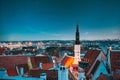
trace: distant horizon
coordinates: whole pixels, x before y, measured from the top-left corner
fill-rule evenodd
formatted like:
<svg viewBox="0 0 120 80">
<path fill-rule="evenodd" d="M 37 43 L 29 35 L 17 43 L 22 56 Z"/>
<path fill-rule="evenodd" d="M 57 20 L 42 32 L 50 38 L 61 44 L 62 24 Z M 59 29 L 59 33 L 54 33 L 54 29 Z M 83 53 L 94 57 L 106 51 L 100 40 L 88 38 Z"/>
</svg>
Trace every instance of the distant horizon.
<svg viewBox="0 0 120 80">
<path fill-rule="evenodd" d="M 73 40 L 19 40 L 7 41 L 8 40 L 2 41 L 0 39 L 0 42 L 17 42 L 28 41 L 28 42 L 31 41 L 75 41 Z M 107 41 L 112 40 L 115 41 L 113 40 L 117 41 L 115 40 L 119 41 L 120 39 L 102 39 L 100 40 L 79 40 L 82 41 Z"/>
</svg>

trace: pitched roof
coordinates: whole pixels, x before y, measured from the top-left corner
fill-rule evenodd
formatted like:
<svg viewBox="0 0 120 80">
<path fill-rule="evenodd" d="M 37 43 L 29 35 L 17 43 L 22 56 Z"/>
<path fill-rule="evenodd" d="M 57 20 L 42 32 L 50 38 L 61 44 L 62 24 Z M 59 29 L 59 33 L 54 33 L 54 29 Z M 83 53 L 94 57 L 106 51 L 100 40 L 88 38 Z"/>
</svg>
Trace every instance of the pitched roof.
<svg viewBox="0 0 120 80">
<path fill-rule="evenodd" d="M 15 64 L 27 64 L 27 56 L 0 56 L 0 68 L 5 68 L 6 69 L 9 76 L 14 76 L 18 75 L 18 74 L 15 68 Z"/>
<path fill-rule="evenodd" d="M 111 51 L 110 54 L 111 67 L 112 71 L 115 71 L 116 69 L 120 69 L 120 51 Z"/>
<path fill-rule="evenodd" d="M 114 72 L 113 80 L 120 80 L 120 72 L 119 74 L 116 70 L 116 72 Z"/>
<path fill-rule="evenodd" d="M 62 65 L 69 67 L 74 61 L 74 57 L 70 56 L 65 56 L 62 61 L 62 63 L 61 61 Z"/>
<path fill-rule="evenodd" d="M 93 49 L 89 49 L 85 55 L 86 56 L 82 59 L 85 61 L 89 62 L 90 64 L 94 62 L 98 55 L 100 54 L 100 50 Z"/>
<path fill-rule="evenodd" d="M 48 70 L 49 68 L 53 68 L 54 64 L 47 63 L 43 63 L 45 64 L 42 64 L 42 70 Z"/>
<path fill-rule="evenodd" d="M 17 71 L 13 68 L 9 68 L 11 69 L 7 69 L 7 72 L 8 76 L 17 76 L 18 75 Z"/>
<path fill-rule="evenodd" d="M 39 65 L 39 63 L 51 63 L 51 60 L 49 56 L 31 56 L 30 59 L 31 57 L 31 61 L 34 66 L 34 67 L 38 67 Z"/>
<path fill-rule="evenodd" d="M 28 64 L 28 56 L 24 55 L 26 56 L 22 56 L 16 55 L 18 56 L 0 56 L 0 68 L 5 68 L 7 71 L 9 76 L 14 76 L 19 74 L 17 72 L 15 66 L 16 64 L 19 70 L 21 66 L 22 67 L 24 68 L 24 73 L 28 72 L 29 71 Z M 49 56 L 30 56 L 32 64 L 34 64 L 34 67 L 39 67 L 39 64 L 40 62 L 43 63 L 43 69 L 46 70 L 53 67 L 53 66 L 54 65 L 49 63 L 51 62 Z"/>
<path fill-rule="evenodd" d="M 4 53 L 5 49 L 6 48 L 0 48 L 0 54 Z"/>
<path fill-rule="evenodd" d="M 36 68 L 38 69 L 30 69 L 30 71 L 29 76 L 32 77 L 38 77 L 39 78 L 41 73 L 46 73 L 47 79 L 48 80 L 58 80 L 58 70 L 43 70 Z"/>
<path fill-rule="evenodd" d="M 85 61 L 89 62 L 89 65 L 92 65 L 100 53 L 100 50 L 93 49 L 89 49 L 85 55 L 86 56 L 82 59 Z"/>
<path fill-rule="evenodd" d="M 85 55 L 85 57 L 81 60 L 88 62 L 89 64 L 87 68 L 85 70 L 86 73 L 90 70 L 98 56 L 100 54 L 101 50 L 93 49 L 89 49 Z M 95 69 L 90 71 L 94 72 L 92 73 L 94 73 L 99 64 L 97 62 L 94 66 Z"/>
<path fill-rule="evenodd" d="M 104 74 L 100 74 L 100 76 L 96 79 L 99 80 L 109 80 Z"/>
<path fill-rule="evenodd" d="M 39 78 L 40 76 L 40 68 L 33 68 L 29 70 L 29 74 L 27 74 L 31 77 L 35 77 Z"/>
<path fill-rule="evenodd" d="M 27 56 L 0 56 L 0 68 L 14 68 L 14 65 L 17 64 L 27 64 Z"/>
<path fill-rule="evenodd" d="M 23 69 L 24 73 L 27 73 L 29 70 L 28 64 L 16 64 L 16 65 L 18 68 L 19 71 L 21 67 L 24 69 L 24 71 Z"/>
</svg>

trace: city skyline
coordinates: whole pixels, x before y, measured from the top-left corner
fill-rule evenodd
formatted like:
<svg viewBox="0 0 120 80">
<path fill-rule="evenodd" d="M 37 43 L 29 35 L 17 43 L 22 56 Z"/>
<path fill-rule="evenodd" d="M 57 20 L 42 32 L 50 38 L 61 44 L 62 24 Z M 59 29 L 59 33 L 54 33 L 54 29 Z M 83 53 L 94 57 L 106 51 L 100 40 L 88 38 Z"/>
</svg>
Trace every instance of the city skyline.
<svg viewBox="0 0 120 80">
<path fill-rule="evenodd" d="M 0 40 L 10 41 L 14 41 L 19 40 L 19 41 L 24 40 L 75 40 L 75 33 L 76 25 L 79 24 L 80 40 L 93 40 L 112 39 L 118 39 L 119 35 L 120 27 L 120 1 L 116 0 L 90 0 L 92 1 L 86 0 L 70 0 L 68 1 L 60 0 L 14 0 L 0 0 L 0 26 Z"/>
</svg>

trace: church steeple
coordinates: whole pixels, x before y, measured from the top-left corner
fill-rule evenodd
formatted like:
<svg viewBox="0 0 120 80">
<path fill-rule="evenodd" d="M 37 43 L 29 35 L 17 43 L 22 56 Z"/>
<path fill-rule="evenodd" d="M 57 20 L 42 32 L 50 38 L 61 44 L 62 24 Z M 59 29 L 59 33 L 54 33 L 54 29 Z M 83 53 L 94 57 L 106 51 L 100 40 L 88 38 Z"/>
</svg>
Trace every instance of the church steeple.
<svg viewBox="0 0 120 80">
<path fill-rule="evenodd" d="M 78 64 L 79 61 L 81 61 L 80 54 L 81 47 L 80 46 L 79 33 L 79 27 L 77 23 L 76 28 L 76 38 L 74 46 L 74 55 L 75 61 L 74 59 L 74 64 Z"/>
<path fill-rule="evenodd" d="M 80 44 L 79 37 L 79 25 L 77 23 L 76 28 L 76 37 L 75 44 Z"/>
</svg>

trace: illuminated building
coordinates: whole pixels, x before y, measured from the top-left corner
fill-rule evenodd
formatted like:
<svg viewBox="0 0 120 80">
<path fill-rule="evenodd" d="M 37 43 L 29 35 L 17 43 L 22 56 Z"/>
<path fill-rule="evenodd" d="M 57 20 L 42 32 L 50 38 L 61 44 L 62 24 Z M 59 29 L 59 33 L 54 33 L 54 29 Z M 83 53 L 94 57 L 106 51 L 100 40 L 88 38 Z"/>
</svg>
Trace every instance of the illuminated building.
<svg viewBox="0 0 120 80">
<path fill-rule="evenodd" d="M 71 56 L 65 56 L 63 60 L 62 61 L 62 65 L 69 67 L 70 67 L 70 65 L 74 62 L 74 58 Z"/>
<path fill-rule="evenodd" d="M 75 61 L 74 59 L 74 64 L 78 64 L 78 61 L 81 61 L 80 54 L 80 47 L 79 34 L 79 26 L 77 24 L 76 29 L 76 38 L 74 46 L 74 55 Z"/>
</svg>

